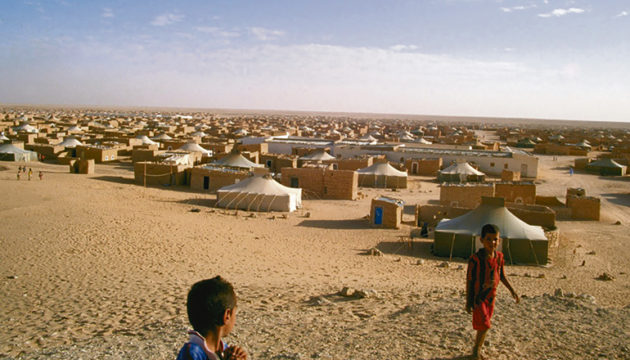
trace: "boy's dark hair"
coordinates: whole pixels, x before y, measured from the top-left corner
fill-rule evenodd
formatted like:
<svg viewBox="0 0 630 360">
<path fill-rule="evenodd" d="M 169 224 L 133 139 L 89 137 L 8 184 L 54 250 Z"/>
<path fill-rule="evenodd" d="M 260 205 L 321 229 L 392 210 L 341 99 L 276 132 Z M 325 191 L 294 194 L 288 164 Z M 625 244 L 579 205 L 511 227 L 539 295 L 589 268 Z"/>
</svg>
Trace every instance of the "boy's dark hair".
<svg viewBox="0 0 630 360">
<path fill-rule="evenodd" d="M 188 317 L 193 329 L 205 337 L 209 331 L 216 327 L 224 324 L 223 319 L 224 314 L 227 309 L 232 309 L 236 307 L 236 295 L 232 285 L 227 281 L 219 276 L 217 277 L 200 281 L 194 284 L 188 294 L 187 301 L 187 307 Z"/>
<path fill-rule="evenodd" d="M 499 227 L 497 225 L 491 224 L 486 224 L 482 227 L 481 234 L 481 239 L 484 239 L 487 233 L 488 234 L 496 234 L 500 233 Z"/>
</svg>

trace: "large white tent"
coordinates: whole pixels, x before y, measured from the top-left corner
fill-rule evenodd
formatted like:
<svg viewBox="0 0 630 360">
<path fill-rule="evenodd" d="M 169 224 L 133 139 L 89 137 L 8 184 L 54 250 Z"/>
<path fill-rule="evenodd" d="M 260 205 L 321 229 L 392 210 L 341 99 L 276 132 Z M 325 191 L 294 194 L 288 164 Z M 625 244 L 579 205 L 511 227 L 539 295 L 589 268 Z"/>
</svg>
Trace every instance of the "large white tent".
<svg viewBox="0 0 630 360">
<path fill-rule="evenodd" d="M 368 167 L 357 170 L 359 186 L 364 187 L 372 187 L 407 188 L 407 172 L 398 170 L 393 167 L 388 163 L 384 162 L 378 162 Z"/>
<path fill-rule="evenodd" d="M 37 161 L 38 157 L 36 152 L 22 149 L 12 144 L 4 144 L 0 146 L 0 160 L 5 161 Z"/>
<path fill-rule="evenodd" d="M 241 209 L 251 211 L 272 211 L 291 212 L 301 207 L 302 189 L 291 188 L 282 185 L 268 176 L 253 176 L 234 184 L 223 187 L 217 191 L 217 206 L 232 209 Z"/>
<path fill-rule="evenodd" d="M 206 155 L 207 156 L 212 156 L 213 152 L 202 147 L 198 144 L 193 142 L 190 142 L 185 144 L 178 148 L 178 150 L 186 151 L 191 152 L 200 152 Z"/>
<path fill-rule="evenodd" d="M 461 161 L 460 163 L 459 161 L 454 164 L 438 172 L 438 180 L 448 182 L 483 182 L 485 179 L 485 174 L 482 172 L 477 170 L 470 165 L 466 162 Z"/>
<path fill-rule="evenodd" d="M 439 256 L 454 256 L 467 258 L 475 251 L 482 247 L 479 238 L 482 226 L 486 224 L 493 224 L 498 226 L 500 230 L 500 236 L 503 240 L 501 246 L 507 262 L 547 264 L 548 242 L 543 229 L 539 226 L 530 225 L 518 218 L 507 209 L 503 198 L 482 197 L 482 205 L 463 215 L 453 219 L 442 219 L 435 228 L 434 245 L 434 252 Z"/>
<path fill-rule="evenodd" d="M 157 145 L 158 143 L 150 139 L 145 135 L 139 135 L 135 138 L 142 140 L 142 144 L 145 145 Z"/>
<path fill-rule="evenodd" d="M 331 155 L 325 151 L 321 150 L 317 151 L 315 151 L 309 154 L 300 157 L 300 160 L 307 161 L 320 161 L 335 160 L 335 157 Z"/>
<path fill-rule="evenodd" d="M 239 153 L 232 153 L 212 163 L 211 165 L 228 167 L 249 169 L 253 168 L 264 167 L 264 165 L 255 163 L 249 160 L 243 156 Z"/>
<path fill-rule="evenodd" d="M 62 142 L 57 145 L 62 146 L 68 148 L 74 148 L 79 145 L 83 145 L 80 141 L 73 137 L 66 137 Z"/>
</svg>

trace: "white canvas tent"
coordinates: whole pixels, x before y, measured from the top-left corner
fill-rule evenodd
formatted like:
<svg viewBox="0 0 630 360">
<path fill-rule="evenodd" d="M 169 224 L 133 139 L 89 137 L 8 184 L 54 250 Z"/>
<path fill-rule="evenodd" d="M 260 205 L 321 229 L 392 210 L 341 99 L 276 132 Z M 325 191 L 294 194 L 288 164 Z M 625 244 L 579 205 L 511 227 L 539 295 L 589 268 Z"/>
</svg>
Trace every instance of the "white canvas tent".
<svg viewBox="0 0 630 360">
<path fill-rule="evenodd" d="M 145 145 L 157 145 L 158 143 L 150 139 L 145 135 L 139 135 L 135 138 L 142 140 L 142 144 Z"/>
<path fill-rule="evenodd" d="M 481 206 L 463 215 L 453 219 L 444 219 L 440 221 L 435 229 L 434 244 L 434 252 L 439 256 L 454 256 L 467 258 L 475 251 L 482 247 L 479 239 L 482 226 L 486 224 L 496 224 L 500 230 L 500 236 L 503 240 L 500 247 L 504 254 L 507 261 L 511 262 L 545 264 L 547 260 L 548 250 L 548 242 L 543 229 L 539 226 L 530 225 L 521 220 L 504 207 L 504 198 L 483 197 Z"/>
<path fill-rule="evenodd" d="M 468 162 L 459 161 L 454 164 L 448 167 L 443 170 L 439 171 L 438 176 L 438 181 L 451 182 L 483 182 L 485 179 L 485 174 L 482 172 L 477 170 L 467 163 Z"/>
<path fill-rule="evenodd" d="M 206 155 L 207 156 L 212 156 L 213 152 L 202 147 L 198 144 L 193 142 L 188 142 L 190 143 L 185 144 L 178 148 L 178 150 L 184 151 L 195 152 L 200 152 Z"/>
<path fill-rule="evenodd" d="M 241 209 L 251 211 L 270 211 L 291 212 L 301 207 L 302 189 L 291 188 L 282 185 L 268 176 L 254 176 L 234 184 L 223 187 L 217 191 L 217 206 L 232 209 Z"/>
<path fill-rule="evenodd" d="M 38 161 L 37 153 L 35 152 L 22 149 L 12 144 L 4 144 L 0 146 L 0 160 L 5 161 L 25 161 L 23 162 L 32 161 Z"/>
<path fill-rule="evenodd" d="M 78 145 L 84 145 L 80 141 L 73 137 L 66 137 L 62 142 L 57 145 L 62 146 L 68 148 L 74 148 Z"/>
<path fill-rule="evenodd" d="M 264 167 L 264 165 L 255 163 L 247 159 L 239 153 L 232 153 L 212 163 L 212 165 L 219 166 L 238 168 L 243 168 L 248 169 L 260 167 Z"/>
<path fill-rule="evenodd" d="M 336 158 L 335 157 L 324 151 L 320 150 L 321 151 L 316 151 L 310 154 L 305 155 L 301 157 L 300 156 L 300 160 L 307 161 L 320 161 L 333 160 Z"/>
<path fill-rule="evenodd" d="M 384 162 L 379 162 L 368 167 L 357 170 L 359 186 L 364 187 L 372 187 L 407 188 L 407 172 L 398 170 L 393 167 L 388 163 Z"/>
</svg>

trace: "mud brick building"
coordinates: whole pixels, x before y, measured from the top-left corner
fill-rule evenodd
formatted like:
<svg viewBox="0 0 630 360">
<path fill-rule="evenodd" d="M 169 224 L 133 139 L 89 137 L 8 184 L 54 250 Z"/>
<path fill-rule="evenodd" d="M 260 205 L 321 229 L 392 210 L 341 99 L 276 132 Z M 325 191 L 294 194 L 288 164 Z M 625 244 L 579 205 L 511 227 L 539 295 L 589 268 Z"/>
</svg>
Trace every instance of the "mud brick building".
<svg viewBox="0 0 630 360">
<path fill-rule="evenodd" d="M 440 158 L 424 159 L 426 158 L 418 159 L 413 158 L 405 160 L 405 167 L 410 175 L 431 176 L 437 176 L 439 171 L 442 167 L 442 159 Z"/>
<path fill-rule="evenodd" d="M 536 185 L 532 182 L 504 182 L 495 184 L 495 197 L 503 197 L 507 203 L 528 204 L 536 204 Z"/>
<path fill-rule="evenodd" d="M 358 182 L 358 175 L 355 171 L 347 170 L 334 170 L 327 166 L 312 166 L 314 167 L 294 168 L 281 168 L 281 183 L 286 186 L 302 189 L 303 198 L 346 200 L 353 200 L 357 198 Z"/>
<path fill-rule="evenodd" d="M 494 197 L 494 189 L 493 184 L 481 183 L 469 183 L 465 184 L 445 183 L 440 186 L 440 203 L 446 205 L 454 207 L 475 208 L 481 204 L 482 197 Z"/>
</svg>

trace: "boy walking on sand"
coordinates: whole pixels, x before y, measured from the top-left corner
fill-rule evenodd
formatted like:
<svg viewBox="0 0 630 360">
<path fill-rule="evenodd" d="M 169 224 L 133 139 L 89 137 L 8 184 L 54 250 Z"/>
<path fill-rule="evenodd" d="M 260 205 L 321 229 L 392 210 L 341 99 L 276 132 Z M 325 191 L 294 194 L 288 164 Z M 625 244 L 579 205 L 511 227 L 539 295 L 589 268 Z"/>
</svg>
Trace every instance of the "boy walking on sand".
<svg viewBox="0 0 630 360">
<path fill-rule="evenodd" d="M 235 346 L 228 347 L 221 339 L 229 334 L 235 325 L 237 308 L 236 303 L 236 295 L 231 284 L 219 276 L 214 278 L 200 281 L 194 284 L 188 294 L 187 303 L 188 317 L 193 329 L 188 332 L 189 340 L 181 349 L 176 360 L 247 360 L 247 354 L 241 347 Z"/>
<path fill-rule="evenodd" d="M 504 273 L 504 261 L 503 254 L 497 250 L 500 240 L 500 232 L 498 226 L 491 224 L 487 224 L 482 227 L 481 236 L 481 240 L 484 247 L 471 256 L 468 264 L 466 292 L 466 310 L 469 314 L 472 313 L 472 318 L 473 327 L 477 332 L 472 357 L 474 359 L 485 359 L 481 354 L 481 348 L 484 342 L 486 334 L 491 326 L 491 319 L 494 308 L 496 292 L 499 280 L 506 286 L 517 303 L 519 302 L 519 297 L 510 284 Z"/>
</svg>

